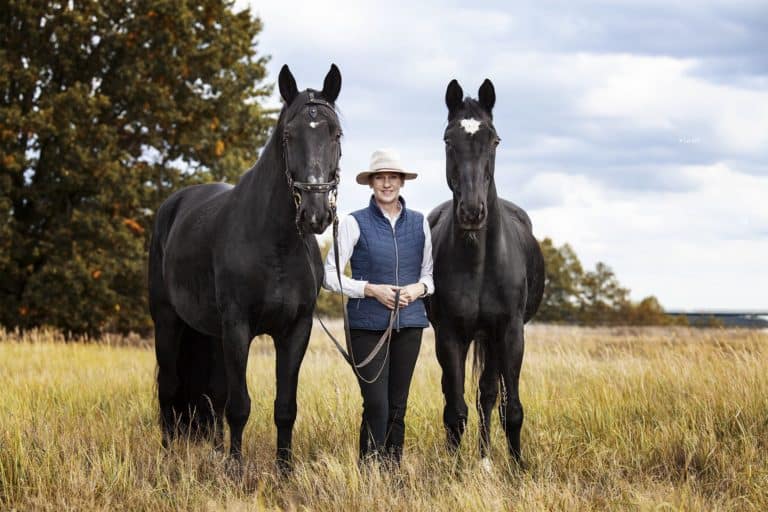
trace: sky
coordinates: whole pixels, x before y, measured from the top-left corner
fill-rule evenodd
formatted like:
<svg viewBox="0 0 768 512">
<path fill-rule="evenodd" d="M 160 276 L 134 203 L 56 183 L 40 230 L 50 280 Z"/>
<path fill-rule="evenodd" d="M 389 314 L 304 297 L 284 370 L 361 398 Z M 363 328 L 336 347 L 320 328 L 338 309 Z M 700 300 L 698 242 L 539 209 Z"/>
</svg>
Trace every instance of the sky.
<svg viewBox="0 0 768 512">
<path fill-rule="evenodd" d="M 401 190 L 409 207 L 426 213 L 451 196 L 445 180 L 445 154 L 442 139 L 447 120 L 444 98 L 448 81 L 457 78 L 466 95 L 474 97 L 485 77 L 495 85 L 494 124 L 502 140 L 497 150 L 495 181 L 499 195 L 523 207 L 532 219 L 535 236 L 571 245 L 586 269 L 601 261 L 609 265 L 635 301 L 653 294 L 667 310 L 768 310 L 768 1 L 670 2 L 666 0 L 571 2 L 465 2 L 253 1 L 237 0 L 237 8 L 248 7 L 264 22 L 257 51 L 271 56 L 267 80 L 276 83 L 280 67 L 287 62 L 300 88 L 320 88 L 332 61 L 342 70 L 343 86 L 337 103 L 344 132 L 339 208 L 343 214 L 366 206 L 371 191 L 355 183 L 354 176 L 367 167 L 373 149 L 396 148 L 407 167 L 420 175 Z M 279 106 L 277 86 L 270 104 Z"/>
</svg>

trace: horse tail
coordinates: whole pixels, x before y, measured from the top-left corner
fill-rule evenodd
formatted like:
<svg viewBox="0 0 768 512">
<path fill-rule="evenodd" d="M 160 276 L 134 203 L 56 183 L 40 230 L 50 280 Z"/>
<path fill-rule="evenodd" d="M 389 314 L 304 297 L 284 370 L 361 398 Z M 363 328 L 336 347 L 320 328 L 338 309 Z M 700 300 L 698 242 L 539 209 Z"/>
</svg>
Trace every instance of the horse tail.
<svg viewBox="0 0 768 512">
<path fill-rule="evenodd" d="M 221 421 L 224 397 L 216 393 L 216 389 L 224 389 L 224 372 L 216 372 L 216 366 L 223 364 L 223 351 L 220 341 L 213 337 L 205 335 L 185 326 L 179 346 L 178 358 L 176 364 L 178 384 L 172 402 L 179 430 L 194 438 L 208 438 L 214 433 L 217 421 Z"/>
<path fill-rule="evenodd" d="M 542 252 L 538 243 L 534 238 L 532 243 L 527 251 L 527 297 L 524 315 L 524 323 L 527 323 L 536 313 L 541 304 L 543 298 L 545 283 L 545 264 Z"/>
<path fill-rule="evenodd" d="M 488 342 L 487 335 L 483 332 L 478 332 L 473 341 L 472 354 L 472 377 L 475 382 L 482 374 L 485 368 L 486 356 L 487 358 Z"/>
</svg>

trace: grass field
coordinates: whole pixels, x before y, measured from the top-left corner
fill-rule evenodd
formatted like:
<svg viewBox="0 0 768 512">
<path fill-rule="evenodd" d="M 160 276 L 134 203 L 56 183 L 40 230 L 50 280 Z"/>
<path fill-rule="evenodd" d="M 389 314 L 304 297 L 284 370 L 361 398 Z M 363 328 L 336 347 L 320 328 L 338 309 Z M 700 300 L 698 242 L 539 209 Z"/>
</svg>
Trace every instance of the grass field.
<svg viewBox="0 0 768 512">
<path fill-rule="evenodd" d="M 486 473 L 477 462 L 477 415 L 472 411 L 467 437 L 457 457 L 446 453 L 441 418 L 443 404 L 431 332 L 427 332 L 413 384 L 407 420 L 406 454 L 402 470 L 395 478 L 371 469 L 361 473 L 355 460 L 361 400 L 352 373 L 318 329 L 314 334 L 300 377 L 298 415 L 294 435 L 296 467 L 291 478 L 280 480 L 273 466 L 275 431 L 272 419 L 274 392 L 274 356 L 269 339 L 254 340 L 248 371 L 253 410 L 244 436 L 245 475 L 241 483 L 226 477 L 224 457 L 207 446 L 180 441 L 168 455 L 162 450 L 153 391 L 154 355 L 148 342 L 111 338 L 100 344 L 62 343 L 54 333 L 36 332 L 23 336 L 0 332 L 0 510 L 124 509 L 139 510 L 430 510 L 627 510 L 768 510 L 768 333 L 759 331 L 666 329 L 618 330 L 532 326 L 527 329 L 526 353 L 521 380 L 521 397 L 526 415 L 522 437 L 526 471 L 508 467 L 502 431 L 493 415 L 494 469 Z M 467 386 L 468 403 L 474 404 L 474 385 Z"/>
</svg>

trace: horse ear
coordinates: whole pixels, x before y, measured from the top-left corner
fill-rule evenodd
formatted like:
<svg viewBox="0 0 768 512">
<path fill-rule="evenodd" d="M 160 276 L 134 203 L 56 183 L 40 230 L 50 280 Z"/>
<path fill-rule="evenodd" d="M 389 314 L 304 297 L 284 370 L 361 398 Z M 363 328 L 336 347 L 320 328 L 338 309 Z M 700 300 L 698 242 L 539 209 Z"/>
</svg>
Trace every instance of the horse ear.
<svg viewBox="0 0 768 512">
<path fill-rule="evenodd" d="M 478 96 L 479 102 L 490 115 L 495 104 L 496 99 L 494 86 L 490 80 L 486 78 L 483 83 L 480 87 L 478 92 Z"/>
<path fill-rule="evenodd" d="M 328 102 L 334 103 L 339 94 L 341 86 L 341 74 L 338 68 L 335 64 L 331 64 L 331 67 L 324 80 L 322 95 Z"/>
<path fill-rule="evenodd" d="M 447 87 L 445 98 L 446 105 L 449 111 L 449 119 L 453 116 L 456 111 L 463 103 L 463 91 L 457 80 L 453 78 Z"/>
<path fill-rule="evenodd" d="M 286 105 L 290 105 L 298 94 L 298 91 L 295 79 L 287 65 L 283 65 L 279 74 L 279 78 L 278 80 L 280 93 L 283 100 L 285 101 Z"/>
</svg>

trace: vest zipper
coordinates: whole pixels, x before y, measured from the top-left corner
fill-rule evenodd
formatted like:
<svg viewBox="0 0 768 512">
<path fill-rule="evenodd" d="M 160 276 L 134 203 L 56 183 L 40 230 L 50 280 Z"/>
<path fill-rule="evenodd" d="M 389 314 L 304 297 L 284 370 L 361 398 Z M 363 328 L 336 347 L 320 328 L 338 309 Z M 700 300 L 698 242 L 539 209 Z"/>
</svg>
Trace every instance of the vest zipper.
<svg viewBox="0 0 768 512">
<path fill-rule="evenodd" d="M 399 256 L 397 243 L 396 238 L 395 225 L 391 225 L 393 236 L 394 246 L 395 250 L 396 264 L 395 274 L 396 282 L 396 286 L 400 287 L 399 286 Z M 396 304 L 396 328 L 399 333 L 400 330 L 400 310 L 398 304 Z"/>
</svg>

